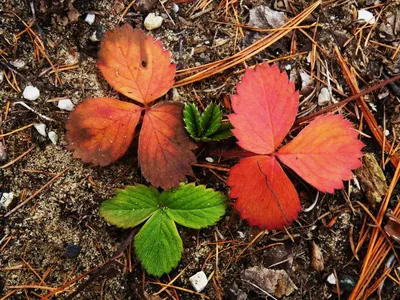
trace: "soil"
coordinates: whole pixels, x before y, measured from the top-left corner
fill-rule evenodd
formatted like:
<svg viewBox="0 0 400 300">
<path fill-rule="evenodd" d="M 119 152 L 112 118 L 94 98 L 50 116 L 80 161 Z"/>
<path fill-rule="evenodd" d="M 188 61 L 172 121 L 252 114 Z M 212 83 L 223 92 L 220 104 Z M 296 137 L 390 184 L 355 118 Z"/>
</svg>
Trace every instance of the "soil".
<svg viewBox="0 0 400 300">
<path fill-rule="evenodd" d="M 141 175 L 136 156 L 137 139 L 123 158 L 106 167 L 92 167 L 74 158 L 64 139 L 66 122 L 69 112 L 57 108 L 58 98 L 69 98 L 77 106 L 83 99 L 103 96 L 121 98 L 102 77 L 95 64 L 101 36 L 107 30 L 115 27 L 130 1 L 124 0 L 95 1 L 73 0 L 49 0 L 29 1 L 5 0 L 0 3 L 0 69 L 5 77 L 0 81 L 0 141 L 4 147 L 1 164 L 12 161 L 34 146 L 33 150 L 0 171 L 0 193 L 14 193 L 14 201 L 6 207 L 0 207 L 0 293 L 1 299 L 38 299 L 59 288 L 53 299 L 64 299 L 78 288 L 77 299 L 159 299 L 152 295 L 178 275 L 173 285 L 182 289 L 170 288 L 160 294 L 161 299 L 243 299 L 266 299 L 266 294 L 251 287 L 241 277 L 244 270 L 257 265 L 285 270 L 297 288 L 287 299 L 339 299 L 338 290 L 342 291 L 341 299 L 346 299 L 359 276 L 369 237 L 358 253 L 360 260 L 354 259 L 348 234 L 353 231 L 353 239 L 357 243 L 366 212 L 355 201 L 368 202 L 366 193 L 353 182 L 345 184 L 347 190 L 319 196 L 319 202 L 311 211 L 301 212 L 298 220 L 287 230 L 262 233 L 253 240 L 261 232 L 241 220 L 233 209 L 231 200 L 226 216 L 215 226 L 198 231 L 179 228 L 184 247 L 181 263 L 169 274 L 156 279 L 144 273 L 130 246 L 87 286 L 81 286 L 89 277 L 85 273 L 107 262 L 128 238 L 132 231 L 118 229 L 107 224 L 98 214 L 99 204 L 113 195 L 116 189 L 137 183 L 148 184 Z M 315 35 L 313 27 L 297 30 L 247 61 L 218 75 L 170 91 L 165 98 L 187 103 L 193 102 L 200 107 L 211 102 L 221 103 L 225 117 L 230 111 L 225 99 L 232 94 L 245 66 L 287 56 L 291 53 L 307 53 L 277 62 L 280 68 L 287 71 L 300 90 L 302 83 L 299 72 L 311 69 L 307 54 L 313 49 L 311 40 L 304 33 L 312 37 L 318 45 L 316 50 L 321 59 L 317 61 L 316 69 L 319 77 L 326 81 L 325 65 L 330 69 L 333 86 L 345 95 L 352 95 L 332 50 L 336 44 L 360 77 L 359 84 L 362 89 L 400 72 L 400 54 L 392 57 L 400 42 L 400 7 L 397 1 L 366 1 L 327 1 L 302 24 L 309 25 L 318 20 L 320 27 Z M 162 41 L 164 47 L 170 51 L 178 69 L 198 66 L 226 58 L 252 44 L 266 33 L 243 28 L 243 37 L 235 25 L 234 9 L 241 24 L 249 23 L 249 10 L 263 5 L 282 12 L 288 20 L 305 9 L 311 1 L 232 1 L 226 9 L 223 1 L 186 1 L 173 5 L 171 1 L 138 0 L 125 14 L 120 24 L 127 23 L 141 29 L 149 11 L 161 15 L 164 21 L 161 27 L 147 33 Z M 366 99 L 381 129 L 386 130 L 388 142 L 396 144 L 400 135 L 400 85 L 394 83 L 369 94 Z M 194 166 L 195 178 L 187 178 L 227 194 L 229 190 L 225 184 L 227 173 Z M 301 90 L 299 116 L 305 116 L 323 108 L 317 101 L 322 85 L 317 80 Z M 207 164 L 206 160 L 213 152 L 239 150 L 232 138 L 221 142 L 201 144 L 196 151 L 198 163 Z M 318 192 L 292 172 L 287 170 L 300 195 L 303 209 L 310 208 Z M 201 296 L 181 289 L 194 290 L 187 279 L 201 269 L 212 278 Z M 365 152 L 373 153 L 381 164 L 381 149 L 364 122 L 361 128 L 364 133 Z M 5 136 L 1 135 L 38 122 L 46 124 L 46 130 L 55 132 L 59 137 L 56 146 L 33 127 Z M 365 24 L 355 21 L 357 9 L 368 8 L 376 16 L 381 13 L 375 25 L 359 30 Z M 382 299 L 394 299 L 400 295 L 400 288 L 388 277 L 382 291 Z M 62 175 L 27 203 L 6 217 L 8 212 L 64 170 Z M 24 87 L 31 84 L 39 88 L 41 96 L 35 101 L 23 100 L 22 93 Z M 352 103 L 340 111 L 355 123 L 360 124 L 359 111 Z M 323 270 L 316 271 L 312 253 L 314 242 L 322 253 Z M 388 163 L 383 173 L 388 184 L 393 177 L 394 168 Z M 238 159 L 222 160 L 214 156 L 218 166 L 231 167 Z M 338 287 L 327 282 L 327 277 L 333 273 L 344 283 Z M 393 209 L 398 201 L 398 186 L 388 208 Z M 88 12 L 96 15 L 93 25 L 84 22 Z M 58 81 L 49 62 L 61 69 Z M 334 100 L 346 98 L 334 91 Z M 80 279 L 69 285 L 65 283 L 81 275 Z M 21 105 L 18 101 L 24 101 L 34 112 Z M 374 215 L 378 206 L 369 208 Z M 363 43 L 370 34 L 370 43 Z M 30 25 L 32 32 L 23 31 Z M 62 66 L 74 66 L 63 71 Z M 370 299 L 378 299 L 376 292 Z M 40 44 L 45 52 L 38 51 Z"/>
</svg>

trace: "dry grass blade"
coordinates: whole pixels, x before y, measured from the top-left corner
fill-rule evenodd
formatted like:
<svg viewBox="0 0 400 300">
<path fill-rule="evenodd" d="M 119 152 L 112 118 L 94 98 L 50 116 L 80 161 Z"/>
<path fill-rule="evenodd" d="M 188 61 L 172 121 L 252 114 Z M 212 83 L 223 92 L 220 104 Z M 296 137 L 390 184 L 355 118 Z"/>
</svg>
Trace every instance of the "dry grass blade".
<svg viewBox="0 0 400 300">
<path fill-rule="evenodd" d="M 198 73 L 179 80 L 175 83 L 175 87 L 181 86 L 195 82 L 209 77 L 230 68 L 243 62 L 267 48 L 289 33 L 293 28 L 297 26 L 307 18 L 321 3 L 321 1 L 317 1 L 295 17 L 282 26 L 286 28 L 270 34 L 257 41 L 253 44 L 228 58 L 211 63 L 195 68 L 180 71 L 176 72 L 178 76 L 192 73 L 197 71 Z"/>
<path fill-rule="evenodd" d="M 398 164 L 394 175 L 385 198 L 382 202 L 376 221 L 379 226 L 374 228 L 372 232 L 367 252 L 364 259 L 360 277 L 349 299 L 351 300 L 366 299 L 372 294 L 379 285 L 374 284 L 374 288 L 368 288 L 392 247 L 384 233 L 382 235 L 382 228 L 380 227 L 387 209 L 392 194 L 400 176 L 400 164 Z M 400 217 L 400 202 L 398 202 L 394 212 L 394 217 Z"/>
<path fill-rule="evenodd" d="M 362 112 L 371 131 L 378 142 L 381 146 L 384 151 L 390 152 L 391 146 L 385 139 L 384 135 L 377 122 L 367 105 L 363 97 L 359 97 L 356 101 Z M 354 74 L 344 59 L 337 47 L 335 47 L 335 51 L 344 74 L 345 78 L 351 89 L 353 94 L 359 94 L 360 90 L 356 81 Z M 394 152 L 390 160 L 396 168 L 399 163 L 400 157 Z"/>
</svg>

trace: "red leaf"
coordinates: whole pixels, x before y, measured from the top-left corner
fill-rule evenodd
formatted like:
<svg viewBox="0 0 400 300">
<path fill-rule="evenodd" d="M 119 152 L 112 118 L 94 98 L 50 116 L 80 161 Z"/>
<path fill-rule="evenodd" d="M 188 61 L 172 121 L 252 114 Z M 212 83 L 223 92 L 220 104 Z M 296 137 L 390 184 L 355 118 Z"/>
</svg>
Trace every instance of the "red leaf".
<svg viewBox="0 0 400 300">
<path fill-rule="evenodd" d="M 176 67 L 171 61 L 170 55 L 168 51 L 164 50 L 160 41 L 154 41 L 151 36 L 147 36 L 141 29 L 133 29 L 129 24 L 123 26 L 107 32 L 101 42 L 99 57 L 97 64 L 104 77 L 113 88 L 126 96 L 146 105 L 165 94 L 172 86 L 174 82 Z"/>
<path fill-rule="evenodd" d="M 148 109 L 143 119 L 142 128 L 139 139 L 139 162 L 141 166 L 142 175 L 156 187 L 160 186 L 164 189 L 178 186 L 180 182 L 185 181 L 185 175 L 194 175 L 191 166 L 197 160 L 192 151 L 194 145 L 188 137 L 183 123 L 182 112 L 182 105 L 175 103 L 160 102 Z"/>
<path fill-rule="evenodd" d="M 270 230 L 275 229 L 280 229 L 289 224 L 297 218 L 298 213 L 301 209 L 298 195 L 293 185 L 274 156 L 253 156 L 251 157 L 242 159 L 239 164 L 235 165 L 230 171 L 230 175 L 227 184 L 231 187 L 230 198 L 238 198 L 235 204 L 235 208 L 240 212 L 241 218 L 247 219 L 250 225 Z"/>
<path fill-rule="evenodd" d="M 235 113 L 230 115 L 229 118 L 234 128 L 233 133 L 238 140 L 238 145 L 244 149 L 259 154 L 270 154 L 280 145 L 292 126 L 294 122 L 298 106 L 298 93 L 295 89 L 293 83 L 288 81 L 286 73 L 280 73 L 279 68 L 275 65 L 271 67 L 265 63 L 257 66 L 255 70 L 247 69 L 241 83 L 237 83 L 237 95 L 232 95 L 232 107 Z"/>
<path fill-rule="evenodd" d="M 339 189 L 343 188 L 343 180 L 350 180 L 353 176 L 351 170 L 355 169 L 361 166 L 360 158 L 362 154 L 363 143 L 357 139 L 358 135 L 357 131 L 351 128 L 351 123 L 343 119 L 343 115 L 327 115 L 318 117 L 299 133 L 295 139 L 286 145 L 282 147 L 276 155 L 283 163 L 292 169 L 306 181 L 322 192 L 334 193 L 334 189 Z"/>
<path fill-rule="evenodd" d="M 142 108 L 134 104 L 110 98 L 97 98 L 86 100 L 75 109 L 71 114 L 66 126 L 67 131 L 65 139 L 69 142 L 68 149 L 75 149 L 74 158 L 81 158 L 83 162 L 89 162 L 95 165 L 105 166 L 115 161 L 125 153 L 131 143 L 135 129 L 141 114 Z"/>
</svg>

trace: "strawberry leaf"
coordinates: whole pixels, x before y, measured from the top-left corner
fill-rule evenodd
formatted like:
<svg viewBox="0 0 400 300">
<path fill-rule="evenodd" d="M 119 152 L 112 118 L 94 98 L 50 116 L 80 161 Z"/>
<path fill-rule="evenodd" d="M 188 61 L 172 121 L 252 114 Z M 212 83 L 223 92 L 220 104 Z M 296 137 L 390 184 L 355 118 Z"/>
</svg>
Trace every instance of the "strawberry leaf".
<svg viewBox="0 0 400 300">
<path fill-rule="evenodd" d="M 361 160 L 363 143 L 357 139 L 359 133 L 351 128 L 351 123 L 343 119 L 343 115 L 329 115 L 318 117 L 306 127 L 289 143 L 281 148 L 277 154 L 278 159 L 292 169 L 306 181 L 322 192 L 334 193 L 334 189 L 339 189 L 343 188 L 343 180 L 348 180 L 354 177 L 351 171 L 361 166 Z"/>
<path fill-rule="evenodd" d="M 67 131 L 65 139 L 69 142 L 68 149 L 75 149 L 74 158 L 81 158 L 83 162 L 91 163 L 95 165 L 105 166 L 115 161 L 125 153 L 132 141 L 135 129 L 141 114 L 142 108 L 134 104 L 125 102 L 110 98 L 97 98 L 86 100 L 76 107 L 75 111 L 72 112 L 66 126 Z"/>
<path fill-rule="evenodd" d="M 182 105 L 175 103 L 160 102 L 148 109 L 143 119 L 142 129 L 140 133 L 138 155 L 141 168 L 142 174 L 153 186 L 165 189 L 178 186 L 180 182 L 185 181 L 185 175 L 194 175 L 191 166 L 196 160 L 195 154 L 191 151 L 194 147 L 187 134 L 183 125 L 182 114 Z"/>
<path fill-rule="evenodd" d="M 118 190 L 115 197 L 112 198 L 103 202 L 100 208 L 100 215 L 109 223 L 122 228 L 134 227 L 141 223 L 151 216 L 159 207 L 158 200 L 159 202 L 159 195 L 158 191 L 151 187 L 147 187 L 143 185 L 137 185 L 128 187 L 122 190 Z"/>
<path fill-rule="evenodd" d="M 233 133 L 238 140 L 238 145 L 244 149 L 259 154 L 270 154 L 279 146 L 293 125 L 297 111 L 298 105 L 298 92 L 295 90 L 294 83 L 288 81 L 287 73 L 280 73 L 279 68 L 275 65 L 271 67 L 267 63 L 257 66 L 255 70 L 251 69 L 247 69 L 241 83 L 237 83 L 237 95 L 232 95 L 232 107 L 235 113 L 230 115 L 229 118 L 234 128 Z"/>
<path fill-rule="evenodd" d="M 212 103 L 208 105 L 204 111 L 201 116 L 200 125 L 204 132 L 202 132 L 199 136 L 209 137 L 211 135 L 217 131 L 221 125 L 222 117 L 222 113 L 219 106 L 213 103 Z"/>
<path fill-rule="evenodd" d="M 171 61 L 170 55 L 168 51 L 164 50 L 160 41 L 154 41 L 151 36 L 147 36 L 141 29 L 133 29 L 130 25 L 126 25 L 107 32 L 101 42 L 100 50 L 98 54 L 99 58 L 97 64 L 103 76 L 114 89 L 128 97 L 146 105 L 165 94 L 172 86 L 174 82 L 176 67 Z"/>
<path fill-rule="evenodd" d="M 183 250 L 182 241 L 180 237 L 175 224 L 162 209 L 156 211 L 140 230 L 136 236 L 134 242 L 135 253 L 143 266 L 148 273 L 158 277 L 165 273 L 169 273 L 174 267 L 176 267 L 181 258 L 181 254 Z"/>
<path fill-rule="evenodd" d="M 222 123 L 221 125 L 215 133 L 208 137 L 211 140 L 219 140 L 228 138 L 232 136 L 232 128 L 233 128 L 230 122 L 224 122 L 226 123 Z"/>
<path fill-rule="evenodd" d="M 186 185 L 181 183 L 179 188 L 162 192 L 160 199 L 160 204 L 166 207 L 165 212 L 170 218 L 179 224 L 187 227 L 197 229 L 206 227 L 215 224 L 225 212 L 225 196 L 211 189 L 206 189 L 206 187 L 201 185 L 196 187 L 194 184 L 188 184 Z"/>
<path fill-rule="evenodd" d="M 201 118 L 200 113 L 198 109 L 194 104 L 190 103 L 185 105 L 183 113 L 184 116 L 184 120 L 186 127 L 185 127 L 188 132 L 193 139 L 198 140 L 199 137 L 201 137 L 201 132 L 203 131 L 200 124 L 200 120 Z"/>
<path fill-rule="evenodd" d="M 238 164 L 231 168 L 227 184 L 231 187 L 230 198 L 236 198 L 235 207 L 240 213 L 241 218 L 248 220 L 250 225 L 270 230 L 275 229 L 280 229 L 288 225 L 297 218 L 298 213 L 301 209 L 298 195 L 293 185 L 274 156 L 252 156 L 241 160 Z"/>
</svg>

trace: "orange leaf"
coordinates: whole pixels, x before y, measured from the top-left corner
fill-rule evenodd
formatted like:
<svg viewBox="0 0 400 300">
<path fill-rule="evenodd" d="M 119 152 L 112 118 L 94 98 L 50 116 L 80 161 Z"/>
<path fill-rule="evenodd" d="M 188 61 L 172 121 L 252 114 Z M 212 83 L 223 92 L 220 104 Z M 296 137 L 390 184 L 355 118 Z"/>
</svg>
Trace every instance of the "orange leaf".
<svg viewBox="0 0 400 300">
<path fill-rule="evenodd" d="M 234 128 L 233 133 L 238 140 L 238 145 L 244 149 L 259 154 L 270 154 L 279 146 L 293 125 L 297 111 L 298 105 L 298 93 L 294 87 L 294 83 L 288 81 L 286 73 L 281 73 L 276 65 L 270 67 L 266 62 L 264 64 L 257 66 L 255 70 L 247 69 L 241 83 L 237 83 L 237 95 L 232 95 L 232 107 L 235 113 L 230 115 L 229 118 Z"/>
<path fill-rule="evenodd" d="M 66 126 L 67 131 L 65 139 L 69 142 L 68 149 L 75 149 L 74 158 L 81 158 L 83 162 L 93 163 L 95 165 L 105 166 L 115 161 L 125 153 L 129 146 L 133 138 L 135 128 L 139 120 L 143 108 L 131 103 L 125 102 L 110 98 L 97 98 L 85 100 L 81 105 L 80 103 L 71 114 Z"/>
<path fill-rule="evenodd" d="M 365 145 L 357 139 L 358 135 L 357 131 L 351 128 L 351 123 L 343 119 L 343 115 L 330 115 L 318 117 L 300 132 L 295 139 L 280 149 L 276 155 L 280 161 L 292 169 L 306 181 L 322 192 L 334 193 L 334 189 L 339 189 L 343 188 L 343 180 L 348 180 L 353 178 L 352 170 L 361 166 L 360 158 L 362 155 L 361 149 Z"/>
<path fill-rule="evenodd" d="M 129 24 L 123 26 L 107 32 L 101 42 L 99 57 L 97 64 L 103 76 L 114 89 L 128 97 L 146 105 L 165 94 L 172 86 L 174 82 L 176 67 L 171 61 L 170 55 L 168 51 L 164 50 L 160 41 L 154 41 L 151 36 L 147 36 L 141 29 L 133 29 Z"/>
<path fill-rule="evenodd" d="M 156 187 L 160 186 L 164 189 L 178 186 L 180 182 L 185 181 L 185 175 L 194 175 L 191 166 L 197 160 L 192 150 L 195 146 L 190 140 L 184 127 L 182 115 L 183 105 L 175 103 L 160 102 L 148 109 L 143 119 L 142 129 L 140 133 L 138 155 L 141 167 L 142 175 Z"/>
<path fill-rule="evenodd" d="M 247 219 L 250 225 L 270 230 L 275 229 L 280 229 L 289 224 L 296 219 L 301 207 L 298 195 L 293 185 L 274 156 L 252 156 L 241 160 L 240 163 L 231 168 L 229 177 L 227 184 L 231 187 L 230 198 L 238 198 L 235 203 L 235 208 L 240 212 L 241 218 Z"/>
</svg>

